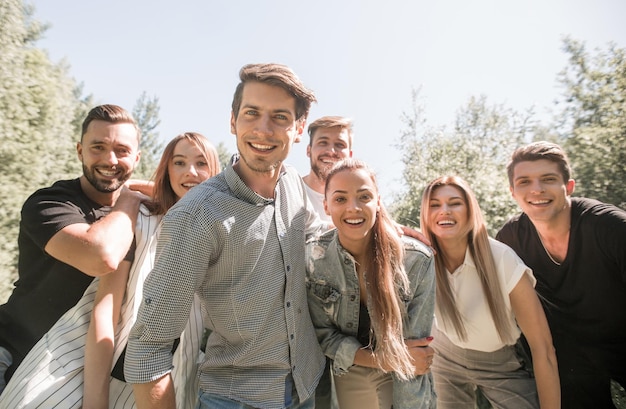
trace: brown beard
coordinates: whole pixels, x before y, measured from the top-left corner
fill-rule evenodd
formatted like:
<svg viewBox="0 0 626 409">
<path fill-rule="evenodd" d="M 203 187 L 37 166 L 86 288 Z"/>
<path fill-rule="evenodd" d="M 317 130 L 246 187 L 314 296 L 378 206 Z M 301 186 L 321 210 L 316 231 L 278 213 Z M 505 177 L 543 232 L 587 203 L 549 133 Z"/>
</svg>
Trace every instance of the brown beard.
<svg viewBox="0 0 626 409">
<path fill-rule="evenodd" d="M 85 177 L 92 186 L 98 191 L 104 193 L 110 193 L 115 191 L 122 187 L 126 181 L 131 177 L 132 171 L 125 174 L 119 179 L 117 181 L 105 183 L 99 181 L 93 168 L 87 168 L 83 163 L 83 173 Z"/>
<path fill-rule="evenodd" d="M 311 161 L 311 169 L 316 176 L 322 181 L 326 181 L 329 172 L 333 165 L 326 166 L 322 167 L 317 164 L 317 162 Z"/>
</svg>

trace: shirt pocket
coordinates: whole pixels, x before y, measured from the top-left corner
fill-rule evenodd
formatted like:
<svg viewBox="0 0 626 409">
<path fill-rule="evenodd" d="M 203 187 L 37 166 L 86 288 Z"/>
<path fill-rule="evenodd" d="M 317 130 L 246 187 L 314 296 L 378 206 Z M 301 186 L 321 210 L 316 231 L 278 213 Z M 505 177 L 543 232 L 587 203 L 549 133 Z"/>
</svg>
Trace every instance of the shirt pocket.
<svg viewBox="0 0 626 409">
<path fill-rule="evenodd" d="M 337 322 L 339 311 L 339 305 L 341 298 L 341 292 L 324 280 L 307 280 L 307 285 L 310 296 L 312 296 L 314 300 L 322 309 L 327 317 L 333 322 Z"/>
</svg>

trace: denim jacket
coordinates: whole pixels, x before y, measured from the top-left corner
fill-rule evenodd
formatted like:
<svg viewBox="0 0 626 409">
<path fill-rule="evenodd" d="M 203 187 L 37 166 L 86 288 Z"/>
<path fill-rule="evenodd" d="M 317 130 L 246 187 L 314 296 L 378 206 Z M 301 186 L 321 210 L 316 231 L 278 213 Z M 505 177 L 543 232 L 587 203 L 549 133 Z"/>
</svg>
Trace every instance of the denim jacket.
<svg viewBox="0 0 626 409">
<path fill-rule="evenodd" d="M 360 292 L 354 257 L 340 245 L 335 229 L 307 242 L 306 251 L 307 277 L 306 281 L 309 307 L 318 340 L 324 353 L 332 360 L 332 369 L 335 376 L 340 376 L 346 373 L 353 364 L 355 354 L 362 346 L 356 338 L 359 324 Z M 405 256 L 404 264 L 410 283 L 409 297 L 404 297 L 407 314 L 403 324 L 405 339 L 416 339 L 425 337 L 430 335 L 433 320 L 435 301 L 435 280 L 434 257 L 430 249 L 417 240 L 404 236 Z M 415 377 L 408 381 L 401 381 L 394 374 L 393 395 L 393 409 L 435 408 L 436 400 L 433 389 L 432 376 L 428 374 Z"/>
</svg>

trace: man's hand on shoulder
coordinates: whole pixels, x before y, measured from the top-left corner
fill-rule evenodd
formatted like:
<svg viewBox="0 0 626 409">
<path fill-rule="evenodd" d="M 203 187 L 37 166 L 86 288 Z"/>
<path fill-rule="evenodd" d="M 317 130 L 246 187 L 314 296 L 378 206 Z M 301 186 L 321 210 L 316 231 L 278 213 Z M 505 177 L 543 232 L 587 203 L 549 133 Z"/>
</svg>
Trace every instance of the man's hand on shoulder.
<svg viewBox="0 0 626 409">
<path fill-rule="evenodd" d="M 403 234 L 418 240 L 430 247 L 432 245 L 431 243 L 425 235 L 419 231 L 407 226 L 404 226 L 396 223 L 396 227 L 399 235 Z"/>
<path fill-rule="evenodd" d="M 137 179 L 130 179 L 124 184 L 129 190 L 139 192 L 149 197 L 153 197 L 154 186 L 154 182 L 152 181 Z"/>
</svg>

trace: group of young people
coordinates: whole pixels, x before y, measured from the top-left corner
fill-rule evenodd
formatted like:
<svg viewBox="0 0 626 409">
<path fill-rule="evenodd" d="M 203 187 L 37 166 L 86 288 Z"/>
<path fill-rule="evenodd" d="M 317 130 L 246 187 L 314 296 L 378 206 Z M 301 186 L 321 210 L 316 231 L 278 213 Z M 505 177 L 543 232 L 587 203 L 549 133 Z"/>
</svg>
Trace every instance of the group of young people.
<svg viewBox="0 0 626 409">
<path fill-rule="evenodd" d="M 511 219 L 492 240 L 470 186 L 458 176 L 444 176 L 429 183 L 423 194 L 420 225 L 424 235 L 395 223 L 384 208 L 374 174 L 364 162 L 352 158 L 352 123 L 344 117 L 322 117 L 308 126 L 311 172 L 302 178 L 284 162 L 293 144 L 300 141 L 314 95 L 287 66 L 276 64 L 244 65 L 232 102 L 231 131 L 237 138 L 238 158 L 221 172 L 216 151 L 204 136 L 192 132 L 177 136 L 167 145 L 152 184 L 130 179 L 139 158 L 139 130 L 127 111 L 113 105 L 96 106 L 87 116 L 77 148 L 84 175 L 35 192 L 24 204 L 20 229 L 19 279 L 8 302 L 0 308 L 0 371 L 9 382 L 0 396 L 0 408 L 60 407 L 167 408 L 474 408 L 478 388 L 495 408 L 611 408 L 610 380 L 626 383 L 626 211 L 590 199 L 570 198 L 575 186 L 566 155 L 558 145 L 538 141 L 515 151 L 507 168 L 511 192 L 524 213 Z M 520 345 L 529 346 L 530 354 L 520 354 Z"/>
</svg>

